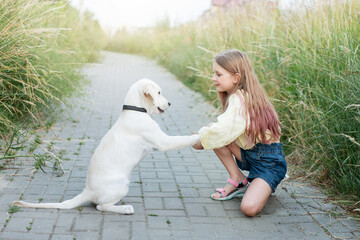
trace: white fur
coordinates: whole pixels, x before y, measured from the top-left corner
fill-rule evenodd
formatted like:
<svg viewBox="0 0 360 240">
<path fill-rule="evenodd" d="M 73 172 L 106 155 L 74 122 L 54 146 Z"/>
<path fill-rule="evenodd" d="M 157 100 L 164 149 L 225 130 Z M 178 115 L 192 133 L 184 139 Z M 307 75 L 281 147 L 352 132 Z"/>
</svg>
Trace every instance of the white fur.
<svg viewBox="0 0 360 240">
<path fill-rule="evenodd" d="M 122 114 L 114 125 L 103 138 L 92 157 L 90 163 L 85 188 L 81 193 L 72 199 L 59 203 L 38 203 L 34 204 L 21 201 L 16 201 L 10 204 L 22 207 L 70 209 L 81 205 L 86 202 L 92 202 L 96 204 L 98 210 L 114 212 L 124 214 L 133 214 L 134 210 L 131 205 L 113 205 L 127 195 L 130 175 L 134 168 L 146 154 L 151 149 L 157 149 L 161 151 L 173 150 L 182 148 L 193 145 L 199 140 L 199 135 L 185 136 L 169 136 L 164 133 L 150 115 L 153 113 L 160 113 L 167 109 L 170 105 L 166 98 L 161 94 L 161 88 L 155 83 L 148 79 L 142 79 L 132 85 L 125 99 L 124 104 L 145 108 L 147 113 L 140 112 L 129 110 L 123 110 Z"/>
</svg>

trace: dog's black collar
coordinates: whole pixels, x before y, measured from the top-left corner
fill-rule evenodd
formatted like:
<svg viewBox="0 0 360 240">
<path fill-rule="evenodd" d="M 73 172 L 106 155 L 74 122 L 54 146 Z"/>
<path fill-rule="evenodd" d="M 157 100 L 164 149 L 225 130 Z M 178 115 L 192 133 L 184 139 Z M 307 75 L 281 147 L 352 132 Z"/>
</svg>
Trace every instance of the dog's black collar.
<svg viewBox="0 0 360 240">
<path fill-rule="evenodd" d="M 130 110 L 142 112 L 147 113 L 147 110 L 144 108 L 140 108 L 135 106 L 127 105 L 123 105 L 123 110 Z"/>
</svg>

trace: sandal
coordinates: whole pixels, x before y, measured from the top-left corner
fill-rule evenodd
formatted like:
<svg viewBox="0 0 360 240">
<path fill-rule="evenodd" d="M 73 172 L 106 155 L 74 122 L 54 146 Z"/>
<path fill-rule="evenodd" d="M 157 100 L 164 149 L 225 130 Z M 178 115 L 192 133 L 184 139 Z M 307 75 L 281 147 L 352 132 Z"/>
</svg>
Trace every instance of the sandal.
<svg viewBox="0 0 360 240">
<path fill-rule="evenodd" d="M 246 192 L 248 181 L 246 177 L 242 182 L 239 183 L 234 180 L 230 178 L 228 178 L 227 181 L 227 183 L 235 187 L 236 187 L 236 189 L 228 194 L 227 195 L 224 189 L 225 188 L 217 188 L 216 191 L 219 192 L 221 197 L 219 198 L 214 198 L 214 194 L 210 196 L 214 200 L 224 201 L 222 200 L 229 200 L 236 196 L 236 195 L 245 193 L 245 190 Z"/>
</svg>

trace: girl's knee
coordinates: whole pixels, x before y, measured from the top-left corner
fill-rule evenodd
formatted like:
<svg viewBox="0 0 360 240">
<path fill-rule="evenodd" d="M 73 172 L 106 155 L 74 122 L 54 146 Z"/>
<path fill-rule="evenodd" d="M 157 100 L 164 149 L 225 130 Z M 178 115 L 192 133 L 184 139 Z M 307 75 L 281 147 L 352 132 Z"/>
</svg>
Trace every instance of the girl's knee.
<svg viewBox="0 0 360 240">
<path fill-rule="evenodd" d="M 243 213 L 248 216 L 251 217 L 255 216 L 259 211 L 259 207 L 254 203 L 250 202 L 243 202 L 245 201 L 241 202 L 240 208 Z"/>
</svg>

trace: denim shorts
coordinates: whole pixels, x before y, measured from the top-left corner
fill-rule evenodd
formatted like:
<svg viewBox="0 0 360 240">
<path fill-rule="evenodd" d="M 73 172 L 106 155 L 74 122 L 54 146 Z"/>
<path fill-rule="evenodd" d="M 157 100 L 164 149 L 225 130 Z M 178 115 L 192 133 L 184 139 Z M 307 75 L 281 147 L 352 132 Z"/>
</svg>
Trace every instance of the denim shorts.
<svg viewBox="0 0 360 240">
<path fill-rule="evenodd" d="M 241 149 L 241 155 L 242 161 L 236 160 L 237 166 L 242 170 L 250 171 L 248 177 L 249 182 L 256 178 L 260 178 L 266 181 L 270 186 L 273 193 L 278 185 L 285 176 L 287 171 L 287 166 L 284 153 L 283 152 L 282 143 L 263 144 L 259 143 L 255 145 L 253 149 L 245 150 Z"/>
</svg>

